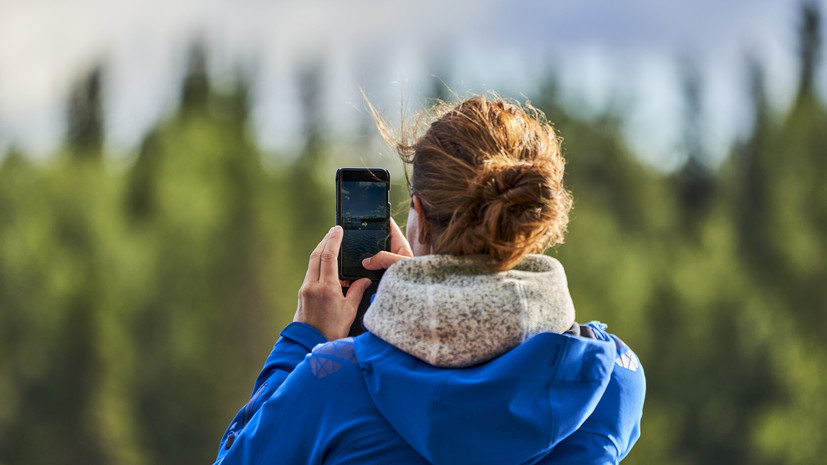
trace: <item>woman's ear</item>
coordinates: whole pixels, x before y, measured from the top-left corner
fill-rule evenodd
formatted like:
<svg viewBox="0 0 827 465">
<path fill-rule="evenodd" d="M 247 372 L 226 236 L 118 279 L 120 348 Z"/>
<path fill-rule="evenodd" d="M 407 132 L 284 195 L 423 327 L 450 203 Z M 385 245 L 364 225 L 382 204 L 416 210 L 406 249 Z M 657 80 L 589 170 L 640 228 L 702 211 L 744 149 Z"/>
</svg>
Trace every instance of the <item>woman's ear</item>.
<svg viewBox="0 0 827 465">
<path fill-rule="evenodd" d="M 417 215 L 417 226 L 418 230 L 417 233 L 418 242 L 425 245 L 431 245 L 431 239 L 430 235 L 431 231 L 431 226 L 430 221 L 426 214 L 418 196 L 414 194 L 412 198 L 413 207 Z"/>
</svg>

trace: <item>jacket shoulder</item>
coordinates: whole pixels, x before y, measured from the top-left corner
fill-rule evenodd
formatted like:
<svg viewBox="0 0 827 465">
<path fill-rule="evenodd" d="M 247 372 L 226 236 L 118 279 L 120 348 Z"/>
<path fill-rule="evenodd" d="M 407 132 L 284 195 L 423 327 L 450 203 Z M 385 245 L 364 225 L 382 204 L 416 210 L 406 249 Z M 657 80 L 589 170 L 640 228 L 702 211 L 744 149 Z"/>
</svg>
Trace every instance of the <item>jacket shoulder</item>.
<svg viewBox="0 0 827 465">
<path fill-rule="evenodd" d="M 333 374 L 349 365 L 358 366 L 358 360 L 355 353 L 354 347 L 353 338 L 345 338 L 316 345 L 308 356 L 307 359 L 311 374 L 317 378 L 321 379 Z"/>
</svg>

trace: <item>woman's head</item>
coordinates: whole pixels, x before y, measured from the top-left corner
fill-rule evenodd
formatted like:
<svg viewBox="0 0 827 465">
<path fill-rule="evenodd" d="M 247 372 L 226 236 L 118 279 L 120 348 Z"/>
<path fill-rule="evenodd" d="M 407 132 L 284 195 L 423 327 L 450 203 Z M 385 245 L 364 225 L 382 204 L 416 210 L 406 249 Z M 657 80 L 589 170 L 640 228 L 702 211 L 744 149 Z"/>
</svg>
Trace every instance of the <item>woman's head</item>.
<svg viewBox="0 0 827 465">
<path fill-rule="evenodd" d="M 433 253 L 459 255 L 482 255 L 487 257 L 489 267 L 495 270 L 509 269 L 528 254 L 539 252 L 552 245 L 562 242 L 572 201 L 563 184 L 564 160 L 560 152 L 560 143 L 553 129 L 539 111 L 508 102 L 496 97 L 483 95 L 467 99 L 447 108 L 413 144 L 397 143 L 400 156 L 413 167 L 409 181 L 419 212 L 416 232 L 408 231 L 409 237 L 429 246 Z"/>
</svg>

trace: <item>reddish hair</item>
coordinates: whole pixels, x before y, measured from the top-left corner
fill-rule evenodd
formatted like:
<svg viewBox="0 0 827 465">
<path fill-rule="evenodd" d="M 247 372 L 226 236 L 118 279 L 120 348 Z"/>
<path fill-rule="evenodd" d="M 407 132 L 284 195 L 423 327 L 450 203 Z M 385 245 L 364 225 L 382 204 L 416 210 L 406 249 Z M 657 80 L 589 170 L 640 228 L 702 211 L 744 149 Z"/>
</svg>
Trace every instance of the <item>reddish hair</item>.
<svg viewBox="0 0 827 465">
<path fill-rule="evenodd" d="M 487 257 L 487 266 L 494 271 L 510 269 L 528 254 L 541 252 L 551 245 L 562 243 L 573 198 L 563 185 L 565 161 L 561 153 L 559 139 L 540 111 L 528 105 L 522 106 L 491 95 L 481 95 L 464 100 L 453 106 L 439 105 L 434 109 L 441 114 L 413 144 L 398 139 L 394 140 L 401 159 L 412 166 L 409 184 L 413 193 L 418 196 L 430 225 L 430 232 L 425 239 L 437 254 L 466 255 L 481 255 Z M 386 126 L 377 118 L 380 128 L 387 137 Z"/>
</svg>

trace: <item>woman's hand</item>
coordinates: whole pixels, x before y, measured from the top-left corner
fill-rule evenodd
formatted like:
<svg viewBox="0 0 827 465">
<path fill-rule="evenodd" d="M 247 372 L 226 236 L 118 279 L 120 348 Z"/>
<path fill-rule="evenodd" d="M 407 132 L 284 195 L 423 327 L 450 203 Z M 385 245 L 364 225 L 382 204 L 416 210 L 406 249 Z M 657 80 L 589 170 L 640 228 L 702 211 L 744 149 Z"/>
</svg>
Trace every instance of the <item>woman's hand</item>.
<svg viewBox="0 0 827 465">
<path fill-rule="evenodd" d="M 413 257 L 413 253 L 409 243 L 392 217 L 391 219 L 391 230 L 390 234 L 391 244 L 391 251 L 381 251 L 371 257 L 367 258 L 362 261 L 362 266 L 368 270 L 373 270 L 386 269 L 398 261 Z"/>
<path fill-rule="evenodd" d="M 293 321 L 306 323 L 318 330 L 329 340 L 339 339 L 347 336 L 350 328 L 356 316 L 358 306 L 365 290 L 370 285 L 370 279 L 364 278 L 357 280 L 350 285 L 346 298 L 343 294 L 338 275 L 337 261 L 344 232 L 340 226 L 333 226 L 311 254 L 306 276 L 298 294 L 298 307 Z"/>
</svg>

